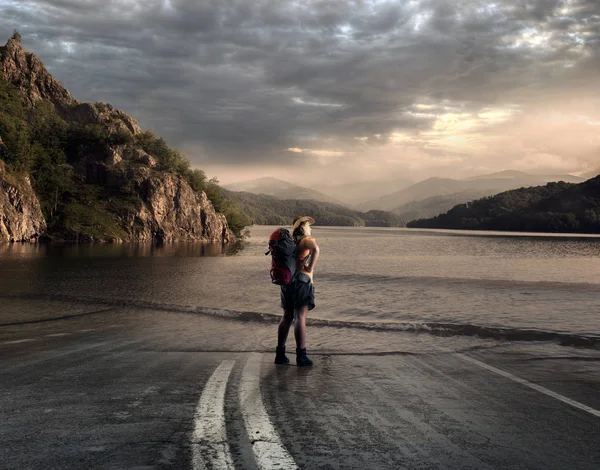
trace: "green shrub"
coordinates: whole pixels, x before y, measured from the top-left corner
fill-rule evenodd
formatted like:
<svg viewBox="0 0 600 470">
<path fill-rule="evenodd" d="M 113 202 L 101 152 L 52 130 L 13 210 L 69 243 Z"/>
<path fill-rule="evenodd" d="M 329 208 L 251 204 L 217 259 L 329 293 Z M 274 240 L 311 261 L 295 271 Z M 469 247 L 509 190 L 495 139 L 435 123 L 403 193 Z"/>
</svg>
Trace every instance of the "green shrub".
<svg viewBox="0 0 600 470">
<path fill-rule="evenodd" d="M 190 170 L 186 176 L 187 180 L 193 189 L 198 192 L 204 191 L 206 187 L 206 182 L 207 177 L 204 171 L 199 169 L 193 169 L 195 170 Z"/>
<path fill-rule="evenodd" d="M 68 231 L 85 235 L 92 236 L 98 239 L 103 239 L 108 237 L 124 239 L 127 235 L 117 222 L 99 203 L 84 204 L 74 201 L 67 204 L 65 207 L 62 219 L 62 226 Z"/>
<path fill-rule="evenodd" d="M 107 137 L 107 144 L 111 146 L 117 146 L 130 145 L 134 143 L 134 136 L 128 131 L 124 129 L 118 129 L 117 131 L 110 133 Z"/>
<path fill-rule="evenodd" d="M 105 152 L 109 143 L 109 135 L 108 131 L 99 125 L 83 125 L 74 123 L 69 126 L 66 139 L 65 152 L 71 164 L 90 154 Z"/>
<path fill-rule="evenodd" d="M 16 171 L 28 171 L 31 160 L 29 152 L 30 150 L 30 131 L 26 119 L 26 113 L 22 97 L 19 92 L 12 84 L 0 79 L 0 136 L 2 139 L 5 147 L 2 156 L 9 170 Z"/>
<path fill-rule="evenodd" d="M 165 171 L 171 171 L 183 176 L 189 168 L 190 164 L 186 157 L 177 150 L 171 149 L 162 138 L 156 137 L 152 131 L 145 131 L 135 136 L 134 143 L 136 146 L 141 148 L 156 159 L 159 165 L 159 168 Z"/>
</svg>

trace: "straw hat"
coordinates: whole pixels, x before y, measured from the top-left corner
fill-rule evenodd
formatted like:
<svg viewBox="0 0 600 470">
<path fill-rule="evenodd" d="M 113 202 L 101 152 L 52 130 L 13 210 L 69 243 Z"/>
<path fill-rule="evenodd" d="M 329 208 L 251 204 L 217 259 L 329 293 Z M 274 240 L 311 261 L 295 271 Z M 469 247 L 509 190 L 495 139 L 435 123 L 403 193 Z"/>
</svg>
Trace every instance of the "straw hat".
<svg viewBox="0 0 600 470">
<path fill-rule="evenodd" d="M 294 219 L 293 224 L 293 231 L 295 231 L 302 223 L 307 222 L 311 225 L 315 224 L 315 220 L 309 216 L 298 216 Z"/>
</svg>

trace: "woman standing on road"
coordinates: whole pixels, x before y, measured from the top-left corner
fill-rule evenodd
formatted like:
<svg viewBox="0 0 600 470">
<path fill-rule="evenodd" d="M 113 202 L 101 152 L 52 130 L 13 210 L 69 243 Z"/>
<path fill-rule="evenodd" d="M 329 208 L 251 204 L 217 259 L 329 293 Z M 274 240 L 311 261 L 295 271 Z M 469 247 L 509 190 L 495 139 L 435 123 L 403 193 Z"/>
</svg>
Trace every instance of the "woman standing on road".
<svg viewBox="0 0 600 470">
<path fill-rule="evenodd" d="M 314 309 L 315 305 L 313 278 L 313 273 L 319 254 L 319 248 L 315 238 L 311 234 L 311 226 L 316 222 L 311 217 L 303 216 L 294 218 L 293 227 L 293 236 L 296 247 L 296 268 L 291 284 L 281 286 L 281 305 L 284 311 L 283 316 L 278 328 L 278 344 L 276 352 L 275 364 L 286 364 L 290 361 L 285 355 L 285 346 L 290 327 L 293 321 L 295 322 L 294 333 L 296 344 L 297 366 L 312 366 L 312 361 L 307 357 L 306 348 L 306 318 L 309 310 Z"/>
</svg>

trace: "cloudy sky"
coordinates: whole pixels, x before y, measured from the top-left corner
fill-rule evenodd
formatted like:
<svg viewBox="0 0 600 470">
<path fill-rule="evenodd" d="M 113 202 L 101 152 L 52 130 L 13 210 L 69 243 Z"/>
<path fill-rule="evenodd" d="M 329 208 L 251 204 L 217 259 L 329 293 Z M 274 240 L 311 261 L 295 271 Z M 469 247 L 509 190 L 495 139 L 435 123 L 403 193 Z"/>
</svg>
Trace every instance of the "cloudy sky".
<svg viewBox="0 0 600 470">
<path fill-rule="evenodd" d="M 0 0 L 0 38 L 8 39 L 15 27 L 22 33 L 24 47 L 38 55 L 48 68 L 81 101 L 105 101 L 133 115 L 140 123 L 185 152 L 195 165 L 227 182 L 262 176 L 277 176 L 296 182 L 329 184 L 363 179 L 440 176 L 460 177 L 506 169 L 543 173 L 583 173 L 600 167 L 600 1 L 596 0 L 409 0 Z"/>
</svg>

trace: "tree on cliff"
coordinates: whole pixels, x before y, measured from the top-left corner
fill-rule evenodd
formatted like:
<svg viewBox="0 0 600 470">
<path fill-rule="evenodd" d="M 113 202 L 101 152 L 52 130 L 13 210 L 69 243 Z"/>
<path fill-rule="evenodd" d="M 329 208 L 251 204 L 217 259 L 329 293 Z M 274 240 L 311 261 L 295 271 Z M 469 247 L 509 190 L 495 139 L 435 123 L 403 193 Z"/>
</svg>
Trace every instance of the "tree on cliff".
<svg viewBox="0 0 600 470">
<path fill-rule="evenodd" d="M 16 40 L 15 41 L 20 43 L 22 38 L 20 33 L 15 29 L 11 37 L 12 40 Z"/>
</svg>

